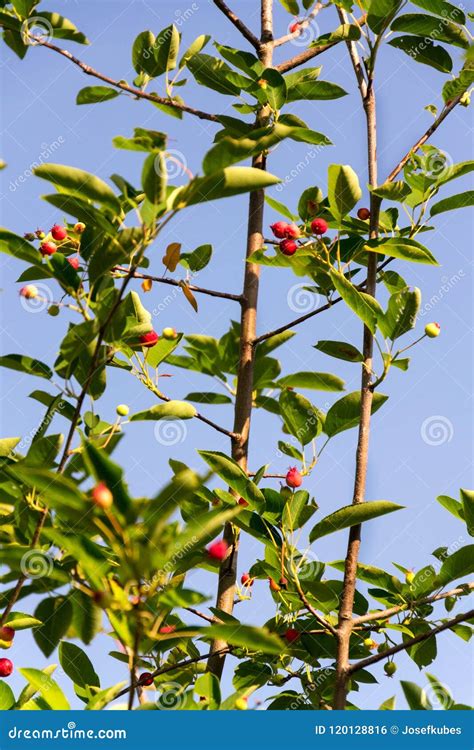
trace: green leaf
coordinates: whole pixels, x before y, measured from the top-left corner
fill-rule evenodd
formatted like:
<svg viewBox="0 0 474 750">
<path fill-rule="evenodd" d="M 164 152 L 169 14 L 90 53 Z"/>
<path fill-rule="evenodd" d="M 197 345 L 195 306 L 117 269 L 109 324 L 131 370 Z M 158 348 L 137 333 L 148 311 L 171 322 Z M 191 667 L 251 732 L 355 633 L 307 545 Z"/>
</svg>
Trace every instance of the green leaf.
<svg viewBox="0 0 474 750">
<path fill-rule="evenodd" d="M 118 91 L 112 88 L 104 86 L 91 86 L 81 89 L 78 93 L 76 99 L 76 104 L 81 105 L 99 103 L 116 98 L 120 95 Z"/>
<path fill-rule="evenodd" d="M 212 255 L 212 245 L 208 244 L 198 246 L 192 253 L 181 253 L 180 258 L 180 262 L 194 272 L 200 271 L 207 266 L 211 259 Z"/>
<path fill-rule="evenodd" d="M 199 696 L 205 699 L 205 704 L 210 710 L 214 710 L 218 708 L 221 702 L 221 693 L 219 680 L 216 675 L 209 672 L 197 678 L 194 687 L 194 692 Z"/>
<path fill-rule="evenodd" d="M 370 29 L 377 34 L 382 33 L 386 28 L 393 13 L 395 13 L 400 4 L 399 0 L 370 0 L 369 7 L 369 12 L 367 18 L 367 23 Z"/>
<path fill-rule="evenodd" d="M 184 207 L 222 198 L 229 197 L 268 187 L 280 183 L 279 179 L 266 171 L 251 167 L 229 167 L 214 174 L 192 180 L 187 187 L 179 188 L 173 192 L 169 199 L 172 206 L 179 209 Z"/>
<path fill-rule="evenodd" d="M 232 645 L 250 649 L 252 651 L 262 651 L 262 653 L 280 655 L 284 650 L 284 646 L 281 640 L 276 634 L 272 633 L 265 628 L 254 627 L 240 623 L 236 628 L 236 624 L 219 624 L 213 625 L 205 630 L 206 636 L 223 640 Z"/>
<path fill-rule="evenodd" d="M 369 186 L 370 191 L 372 194 L 384 199 L 403 202 L 404 198 L 408 196 L 411 192 L 411 188 L 403 181 L 390 181 L 392 182 L 387 182 L 380 186 L 374 188 L 374 187 Z"/>
<path fill-rule="evenodd" d="M 266 203 L 281 216 L 284 216 L 292 222 L 297 218 L 284 204 L 274 198 L 270 196 L 266 195 L 265 198 Z"/>
<path fill-rule="evenodd" d="M 10 627 L 15 631 L 27 629 L 35 627 L 41 625 L 41 621 L 35 617 L 31 615 L 20 612 L 10 612 L 10 613 L 5 620 L 4 625 Z"/>
<path fill-rule="evenodd" d="M 299 8 L 297 0 L 279 0 L 284 9 L 289 13 L 295 16 L 299 15 Z"/>
<path fill-rule="evenodd" d="M 355 391 L 345 396 L 335 403 L 327 412 L 324 428 L 325 433 L 330 437 L 358 425 L 360 418 L 360 391 Z M 388 397 L 376 391 L 373 395 L 372 408 L 372 415 L 387 401 Z"/>
<path fill-rule="evenodd" d="M 113 143 L 116 148 L 135 151 L 153 152 L 157 153 L 165 149 L 167 141 L 167 136 L 160 131 L 156 131 L 143 128 L 134 128 L 134 134 L 133 138 L 127 138 L 123 136 L 117 136 L 113 139 Z"/>
<path fill-rule="evenodd" d="M 321 340 L 313 347 L 330 356 L 347 361 L 354 362 L 363 362 L 363 355 L 357 348 L 352 345 L 345 342 L 326 340 Z"/>
<path fill-rule="evenodd" d="M 460 520 L 464 520 L 463 513 L 463 509 L 461 503 L 453 498 L 446 496 L 438 496 L 436 499 L 439 504 L 446 509 L 453 515 Z"/>
<path fill-rule="evenodd" d="M 46 657 L 51 655 L 67 632 L 72 620 L 72 606 L 69 600 L 62 596 L 57 597 L 49 597 L 40 602 L 35 611 L 35 616 L 43 623 L 33 630 L 33 635 L 36 643 Z"/>
<path fill-rule="evenodd" d="M 194 406 L 183 401 L 173 400 L 166 403 L 156 405 L 144 411 L 135 414 L 130 417 L 130 421 L 155 420 L 191 419 L 196 416 L 197 412 Z"/>
<path fill-rule="evenodd" d="M 41 262 L 38 251 L 27 241 L 6 229 L 0 228 L 0 251 L 6 254 L 29 263 L 36 265 L 41 265 Z"/>
<path fill-rule="evenodd" d="M 129 494 L 127 486 L 123 478 L 123 471 L 121 467 L 110 459 L 105 450 L 99 448 L 91 441 L 83 440 L 83 456 L 84 462 L 90 473 L 98 482 L 104 482 L 111 491 L 113 495 L 115 505 L 124 515 L 128 516 L 132 505 L 132 500 Z"/>
<path fill-rule="evenodd" d="M 146 196 L 152 205 L 160 205 L 166 198 L 167 172 L 165 156 L 161 151 L 159 154 L 152 153 L 146 158 L 143 167 L 141 182 Z"/>
<path fill-rule="evenodd" d="M 191 401 L 195 403 L 201 403 L 211 405 L 220 405 L 225 404 L 232 403 L 232 400 L 227 396 L 223 394 L 219 394 L 211 392 L 192 392 L 185 397 L 187 401 Z"/>
<path fill-rule="evenodd" d="M 276 383 L 277 387 L 282 388 L 295 387 L 316 390 L 335 392 L 344 390 L 344 381 L 338 377 L 329 373 L 307 372 L 298 372 L 279 379 Z"/>
<path fill-rule="evenodd" d="M 338 165 L 334 164 L 329 166 L 328 171 L 328 197 L 330 210 L 336 221 L 340 222 L 352 209 L 360 199 L 362 197 L 362 193 L 357 175 L 351 167 L 347 165 Z"/>
<path fill-rule="evenodd" d="M 180 42 L 180 35 L 176 26 L 172 24 L 161 31 L 157 36 L 154 47 L 154 53 L 158 71 L 155 75 L 160 75 L 161 73 L 168 72 L 176 68 Z"/>
<path fill-rule="evenodd" d="M 10 457 L 18 443 L 20 443 L 21 439 L 19 436 L 14 438 L 6 438 L 0 439 L 0 458 L 6 458 Z"/>
<path fill-rule="evenodd" d="M 27 374 L 50 379 L 52 378 L 53 374 L 50 368 L 45 364 L 39 360 L 33 359 L 25 355 L 13 354 L 0 356 L 0 367 L 4 367 Z"/>
<path fill-rule="evenodd" d="M 459 549 L 455 552 L 445 559 L 435 580 L 433 587 L 440 586 L 444 586 L 453 581 L 468 575 L 474 572 L 474 545 L 468 545 Z"/>
<path fill-rule="evenodd" d="M 370 241 L 364 245 L 364 250 L 377 253 L 412 262 L 435 265 L 439 265 L 435 258 L 427 248 L 417 241 L 404 238 L 390 238 L 385 240 L 378 240 Z"/>
<path fill-rule="evenodd" d="M 435 203 L 431 208 L 430 215 L 434 216 L 444 212 L 462 208 L 469 207 L 474 205 L 474 190 L 470 190 L 462 193 L 451 196 Z"/>
<path fill-rule="evenodd" d="M 318 214 L 323 198 L 323 194 L 320 188 L 316 186 L 305 189 L 300 197 L 298 204 L 298 213 L 303 221 L 308 221 Z"/>
<path fill-rule="evenodd" d="M 43 468 L 31 467 L 21 463 L 11 467 L 12 476 L 19 478 L 23 482 L 29 486 L 36 488 L 42 496 L 42 500 L 50 507 L 59 510 L 68 508 L 83 512 L 86 507 L 84 494 L 80 491 L 75 482 L 68 478 Z"/>
<path fill-rule="evenodd" d="M 12 708 L 15 703 L 15 697 L 13 692 L 4 680 L 0 680 L 0 711 L 6 711 Z"/>
<path fill-rule="evenodd" d="M 278 441 L 278 449 L 283 453 L 298 461 L 303 461 L 303 453 L 293 445 L 282 441 Z"/>
<path fill-rule="evenodd" d="M 79 31 L 75 25 L 68 19 L 55 12 L 48 12 L 44 11 L 36 14 L 34 19 L 38 21 L 37 25 L 42 27 L 41 19 L 45 19 L 47 23 L 52 27 L 52 35 L 56 38 L 69 40 L 81 44 L 89 44 L 88 40 L 83 33 Z"/>
<path fill-rule="evenodd" d="M 465 65 L 456 78 L 449 80 L 444 84 L 442 92 L 444 102 L 447 103 L 466 92 L 474 82 L 474 70 L 471 68 Z"/>
<path fill-rule="evenodd" d="M 406 289 L 391 295 L 386 313 L 379 317 L 378 322 L 379 327 L 384 337 L 393 341 L 415 327 L 417 317 L 421 302 L 421 291 L 416 287 L 413 291 Z"/>
<path fill-rule="evenodd" d="M 100 681 L 88 656 L 82 649 L 75 644 L 64 641 L 59 645 L 59 660 L 62 668 L 67 675 L 73 682 L 76 685 L 83 687 L 89 686 L 100 687 Z"/>
<path fill-rule="evenodd" d="M 253 507 L 257 508 L 262 506 L 264 500 L 264 496 L 255 483 L 250 480 L 246 474 L 236 462 L 221 452 L 199 450 L 198 453 L 214 472 Z"/>
<path fill-rule="evenodd" d="M 392 46 L 400 49 L 417 62 L 428 65 L 444 73 L 450 73 L 453 66 L 453 62 L 449 54 L 443 47 L 435 45 L 432 40 L 425 37 L 404 35 L 395 38 L 387 42 Z"/>
<path fill-rule="evenodd" d="M 260 77 L 260 81 L 265 81 L 267 85 L 266 85 L 263 90 L 267 102 L 273 111 L 279 111 L 285 104 L 287 96 L 287 89 L 284 77 L 277 70 L 270 68 L 266 68 L 262 73 Z"/>
<path fill-rule="evenodd" d="M 321 416 L 318 410 L 312 405 L 310 401 L 303 396 L 291 390 L 282 390 L 279 400 L 280 412 L 286 427 L 290 433 L 299 441 L 301 445 L 306 445 L 321 432 Z"/>
<path fill-rule="evenodd" d="M 208 35 L 203 34 L 196 38 L 196 39 L 189 47 L 183 55 L 179 63 L 179 68 L 181 69 L 187 65 L 189 60 L 195 55 L 199 53 L 206 45 L 209 41 L 211 37 Z"/>
<path fill-rule="evenodd" d="M 377 320 L 382 311 L 380 305 L 373 297 L 358 290 L 345 276 L 331 268 L 330 275 L 335 288 L 345 302 L 365 324 L 374 335 L 377 325 Z"/>
<path fill-rule="evenodd" d="M 322 537 L 340 530 L 357 525 L 378 517 L 396 511 L 404 507 L 388 501 L 380 500 L 378 501 L 372 501 L 343 507 L 321 520 L 311 531 L 309 537 L 311 543 Z"/>
<path fill-rule="evenodd" d="M 444 19 L 447 18 L 459 24 L 466 24 L 466 19 L 465 15 L 459 6 L 452 5 L 444 0 L 412 0 L 413 4 L 436 15 L 437 15 Z"/>
<path fill-rule="evenodd" d="M 401 686 L 410 709 L 413 710 L 423 710 L 430 709 L 431 707 L 424 691 L 419 686 L 412 682 L 400 681 Z"/>
<path fill-rule="evenodd" d="M 331 100 L 340 98 L 347 95 L 347 92 L 337 84 L 325 81 L 307 81 L 303 80 L 287 88 L 287 99 L 288 103 L 301 100 L 307 101 L 318 100 Z"/>
<path fill-rule="evenodd" d="M 94 710 L 96 711 L 101 710 L 116 698 L 118 694 L 126 686 L 127 682 L 121 682 L 113 686 L 100 691 L 87 703 L 85 710 Z"/>
<path fill-rule="evenodd" d="M 35 690 L 39 692 L 50 709 L 55 710 L 70 710 L 69 702 L 56 682 L 50 677 L 45 675 L 45 673 L 39 670 L 31 668 L 20 668 L 18 671 L 29 683 Z"/>
<path fill-rule="evenodd" d="M 120 205 L 117 197 L 109 185 L 99 178 L 92 174 L 83 170 L 73 167 L 57 164 L 42 164 L 34 169 L 35 175 L 52 183 L 64 192 L 79 198 L 85 198 L 95 202 L 101 203 L 116 212 L 120 211 Z"/>
<path fill-rule="evenodd" d="M 232 69 L 221 60 L 217 58 L 204 54 L 196 54 L 188 60 L 187 66 L 199 84 L 203 85 L 225 95 L 235 96 L 239 94 L 241 90 L 239 86 L 229 80 L 229 76 L 233 74 Z"/>
<path fill-rule="evenodd" d="M 457 25 L 451 21 L 445 18 L 442 23 L 436 18 L 425 14 L 413 13 L 409 13 L 397 17 L 392 23 L 391 28 L 394 31 L 401 31 L 430 38 L 440 42 L 445 42 L 463 48 L 469 47 L 469 42 L 463 30 Z"/>
<path fill-rule="evenodd" d="M 474 536 L 474 491 L 461 488 L 460 493 L 462 501 L 462 505 L 464 513 L 464 518 L 468 532 L 470 536 Z"/>
<path fill-rule="evenodd" d="M 156 40 L 155 36 L 151 31 L 147 30 L 139 34 L 136 38 L 132 47 L 132 63 L 137 73 L 143 72 L 153 78 L 163 72 L 155 59 L 155 48 Z"/>
</svg>

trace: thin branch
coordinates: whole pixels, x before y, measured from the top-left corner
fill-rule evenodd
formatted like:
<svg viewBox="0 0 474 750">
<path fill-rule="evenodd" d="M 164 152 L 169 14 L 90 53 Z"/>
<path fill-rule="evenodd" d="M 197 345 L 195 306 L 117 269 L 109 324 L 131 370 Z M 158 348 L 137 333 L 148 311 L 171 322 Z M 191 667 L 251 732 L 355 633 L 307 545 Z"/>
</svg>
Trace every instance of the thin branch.
<svg viewBox="0 0 474 750">
<path fill-rule="evenodd" d="M 336 629 L 323 617 L 318 613 L 310 603 L 303 591 L 301 587 L 297 578 L 295 576 L 295 584 L 298 591 L 299 596 L 302 602 L 305 607 L 316 620 L 328 631 L 334 636 L 337 637 L 338 634 Z"/>
<path fill-rule="evenodd" d="M 193 418 L 201 421 L 220 433 L 225 435 L 230 438 L 234 440 L 238 439 L 240 437 L 237 433 L 227 430 L 198 412 L 197 411 Z M 152 391 L 159 399 L 167 403 L 171 402 L 173 399 L 162 394 L 157 388 L 153 388 Z"/>
<path fill-rule="evenodd" d="M 178 669 L 203 661 L 209 658 L 210 653 L 208 653 L 200 656 L 187 659 L 172 665 L 157 669 L 151 673 L 152 677 L 154 678 Z M 115 697 L 115 699 L 127 695 L 130 691 L 142 686 L 142 684 L 139 679 L 136 683 L 120 691 Z M 223 652 L 228 653 L 232 651 L 232 647 L 230 646 L 220 650 Z"/>
<path fill-rule="evenodd" d="M 301 32 L 305 30 L 323 7 L 324 7 L 324 4 L 320 2 L 317 2 L 314 7 L 304 20 L 298 22 L 298 27 L 296 31 L 287 34 L 281 37 L 274 40 L 273 45 L 275 48 L 295 39 L 297 39 L 301 34 Z"/>
<path fill-rule="evenodd" d="M 197 117 L 200 119 L 214 122 L 218 122 L 217 116 L 164 97 L 135 88 L 122 81 L 113 79 L 101 73 L 79 59 L 66 50 L 39 37 L 33 37 L 35 44 L 49 49 L 64 57 L 77 66 L 86 74 L 98 79 L 139 99 L 144 99 L 158 104 L 165 105 Z"/>
<path fill-rule="evenodd" d="M 191 291 L 214 297 L 226 299 L 242 303 L 242 295 L 233 294 L 204 288 L 192 285 L 187 286 Z M 171 279 L 135 272 L 132 278 L 143 279 L 147 279 L 155 282 L 173 286 L 180 287 L 181 283 L 178 281 Z M 128 269 L 121 266 L 116 266 L 112 271 L 122 272 L 126 273 Z"/>
<path fill-rule="evenodd" d="M 425 641 L 442 632 L 462 622 L 470 619 L 474 617 L 474 608 L 434 628 L 428 632 L 422 633 L 415 637 L 409 640 L 390 648 L 383 652 L 375 654 L 349 666 L 348 671 L 349 676 L 358 671 L 374 664 L 395 654 L 406 650 L 416 644 Z"/>
<path fill-rule="evenodd" d="M 257 51 L 260 49 L 260 41 L 243 22 L 227 5 L 223 0 L 213 0 L 214 3 L 247 40 Z"/>
<path fill-rule="evenodd" d="M 362 64 L 360 59 L 355 41 L 347 40 L 346 44 L 355 74 L 360 92 L 363 99 L 367 96 L 367 82 Z M 349 23 L 347 13 L 342 8 L 338 8 L 337 11 L 340 19 L 343 24 Z"/>
<path fill-rule="evenodd" d="M 360 617 L 354 618 L 353 623 L 354 626 L 373 621 L 380 620 L 386 620 L 399 613 L 413 608 L 413 607 L 425 604 L 428 604 L 454 596 L 466 595 L 466 589 L 470 590 L 474 590 L 474 581 L 473 583 L 465 584 L 464 587 L 458 587 L 450 591 L 441 593 L 401 605 L 395 606 L 381 611 L 369 613 Z"/>
<path fill-rule="evenodd" d="M 192 607 L 185 607 L 186 610 L 200 618 L 212 624 L 218 623 L 222 623 L 222 620 L 214 616 L 208 615 Z"/>
<path fill-rule="evenodd" d="M 287 72 L 301 65 L 318 56 L 324 52 L 340 43 L 338 40 L 321 45 L 314 46 L 274 67 L 281 73 Z M 366 24 L 366 15 L 364 15 L 354 23 L 360 27 Z"/>
</svg>

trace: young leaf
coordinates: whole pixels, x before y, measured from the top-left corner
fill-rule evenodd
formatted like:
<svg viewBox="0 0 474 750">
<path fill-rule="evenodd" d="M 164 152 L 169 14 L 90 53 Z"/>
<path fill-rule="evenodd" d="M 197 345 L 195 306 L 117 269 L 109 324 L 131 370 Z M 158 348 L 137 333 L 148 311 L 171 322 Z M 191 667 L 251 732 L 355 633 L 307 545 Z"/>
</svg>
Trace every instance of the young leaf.
<svg viewBox="0 0 474 750">
<path fill-rule="evenodd" d="M 143 166 L 142 177 L 142 186 L 146 196 L 152 205 L 159 205 L 164 202 L 166 196 L 167 174 L 166 162 L 164 153 L 161 152 L 157 154 L 153 153 L 146 158 Z"/>
<path fill-rule="evenodd" d="M 378 317 L 378 325 L 384 337 L 394 340 L 414 328 L 421 301 L 421 291 L 416 287 L 413 291 L 406 289 L 391 295 L 386 313 Z"/>
<path fill-rule="evenodd" d="M 105 86 L 92 86 L 81 89 L 78 93 L 76 99 L 76 104 L 81 105 L 99 103 L 107 101 L 116 98 L 120 95 L 118 91 L 112 88 Z"/>
<path fill-rule="evenodd" d="M 18 671 L 29 683 L 35 690 L 39 692 L 49 708 L 53 710 L 70 710 L 70 704 L 57 683 L 50 677 L 45 675 L 45 673 L 37 669 L 29 668 L 20 668 Z"/>
<path fill-rule="evenodd" d="M 381 500 L 379 501 L 372 501 L 343 507 L 321 520 L 311 531 L 309 537 L 311 543 L 317 539 L 345 528 L 360 524 L 372 519 L 396 511 L 404 507 L 388 501 Z"/>
<path fill-rule="evenodd" d="M 120 205 L 117 197 L 109 185 L 99 178 L 92 174 L 83 170 L 73 167 L 49 163 L 51 164 L 42 164 L 34 169 L 35 175 L 52 183 L 64 192 L 79 198 L 86 198 L 94 202 L 101 203 L 116 212 L 120 212 Z"/>
<path fill-rule="evenodd" d="M 338 377 L 329 373 L 307 372 L 299 372 L 279 379 L 276 383 L 277 387 L 284 388 L 295 387 L 316 390 L 335 392 L 344 390 L 344 381 Z"/>
<path fill-rule="evenodd" d="M 182 401 L 172 400 L 166 403 L 155 405 L 149 409 L 130 416 L 130 421 L 154 420 L 167 419 L 165 420 L 182 419 L 190 419 L 196 416 L 196 411 L 195 407 L 188 403 Z"/>
<path fill-rule="evenodd" d="M 451 196 L 435 203 L 431 208 L 430 215 L 434 216 L 444 212 L 462 208 L 469 207 L 474 205 L 474 191 L 470 190 L 456 195 Z"/>
</svg>

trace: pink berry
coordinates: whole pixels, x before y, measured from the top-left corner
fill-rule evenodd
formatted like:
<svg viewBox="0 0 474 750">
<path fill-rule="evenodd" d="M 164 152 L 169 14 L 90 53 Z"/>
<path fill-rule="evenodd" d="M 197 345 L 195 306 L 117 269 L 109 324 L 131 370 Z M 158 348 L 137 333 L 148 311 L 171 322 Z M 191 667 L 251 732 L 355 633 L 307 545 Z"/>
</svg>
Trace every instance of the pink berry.
<svg viewBox="0 0 474 750">
<path fill-rule="evenodd" d="M 280 221 L 275 223 L 270 227 L 275 237 L 279 239 L 283 239 L 287 236 L 286 233 L 288 225 L 286 222 Z"/>
<path fill-rule="evenodd" d="M 0 677 L 8 677 L 13 671 L 13 665 L 12 661 L 6 658 L 1 658 L 0 661 Z"/>
<path fill-rule="evenodd" d="M 158 342 L 159 338 L 158 334 L 155 331 L 151 331 L 139 337 L 139 341 L 142 347 L 152 347 Z"/>
<path fill-rule="evenodd" d="M 328 228 L 327 222 L 324 219 L 318 218 L 311 221 L 311 229 L 314 234 L 318 236 L 325 234 Z"/>
<path fill-rule="evenodd" d="M 100 482 L 93 488 L 91 494 L 91 498 L 94 504 L 102 508 L 106 509 L 110 508 L 113 502 L 113 496 L 106 484 L 102 482 Z"/>
<path fill-rule="evenodd" d="M 296 239 L 300 237 L 300 231 L 299 227 L 295 224 L 288 224 L 286 230 L 286 238 L 291 239 Z"/>
<path fill-rule="evenodd" d="M 60 241 L 64 240 L 67 236 L 67 230 L 65 227 L 58 225 L 54 225 L 51 229 L 51 234 L 54 240 L 56 241 Z"/>
<path fill-rule="evenodd" d="M 279 243 L 280 250 L 283 254 L 287 256 L 292 256 L 297 251 L 298 247 L 297 243 L 293 240 L 289 239 L 286 239 Z"/>
<path fill-rule="evenodd" d="M 169 626 L 163 626 L 159 629 L 159 633 L 162 634 L 169 634 L 173 633 L 176 629 L 176 626 L 172 625 L 167 625 Z"/>
<path fill-rule="evenodd" d="M 56 253 L 57 249 L 57 247 L 55 243 L 51 242 L 45 242 L 40 245 L 40 251 L 43 256 L 50 256 Z"/>
<path fill-rule="evenodd" d="M 302 478 L 300 473 L 295 466 L 289 469 L 286 475 L 286 484 L 291 488 L 297 488 L 301 486 L 302 482 Z"/>
<path fill-rule="evenodd" d="M 243 573 L 241 577 L 241 584 L 244 586 L 252 586 L 254 582 L 254 579 L 248 574 L 250 573 Z"/>
<path fill-rule="evenodd" d="M 32 285 L 27 285 L 23 287 L 20 290 L 19 295 L 27 299 L 33 299 L 38 296 L 38 290 L 36 286 Z"/>
<path fill-rule="evenodd" d="M 219 540 L 210 545 L 207 550 L 209 557 L 214 560 L 221 562 L 225 558 L 228 548 L 228 543 L 224 540 Z"/>
<path fill-rule="evenodd" d="M 80 262 L 79 263 L 79 258 L 76 256 L 72 256 L 74 257 L 68 257 L 67 260 L 73 269 L 78 270 Z"/>
</svg>

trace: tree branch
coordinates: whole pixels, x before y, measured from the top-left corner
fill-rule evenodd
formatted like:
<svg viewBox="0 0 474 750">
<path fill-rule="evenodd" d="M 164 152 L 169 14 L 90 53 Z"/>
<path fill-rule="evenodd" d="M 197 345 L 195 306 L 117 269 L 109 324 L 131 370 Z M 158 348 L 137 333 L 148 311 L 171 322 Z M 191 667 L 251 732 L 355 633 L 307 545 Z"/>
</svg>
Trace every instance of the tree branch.
<svg viewBox="0 0 474 750">
<path fill-rule="evenodd" d="M 314 618 L 328 631 L 334 636 L 337 637 L 338 634 L 336 629 L 323 617 L 318 613 L 310 603 L 300 586 L 299 582 L 295 576 L 295 582 L 298 592 L 300 598 L 302 602 L 305 607 Z"/>
<path fill-rule="evenodd" d="M 362 64 L 361 63 L 356 44 L 354 41 L 347 40 L 346 44 L 356 77 L 359 90 L 363 99 L 365 99 L 367 92 L 367 82 Z M 343 24 L 349 23 L 347 13 L 342 8 L 338 8 L 337 11 L 340 19 Z"/>
<path fill-rule="evenodd" d="M 311 12 L 307 15 L 305 19 L 298 23 L 298 29 L 281 37 L 274 40 L 273 44 L 274 48 L 282 45 L 289 41 L 298 38 L 303 30 L 307 28 L 319 12 L 324 6 L 324 4 L 320 2 L 317 2 Z"/>
<path fill-rule="evenodd" d="M 251 45 L 258 51 L 260 47 L 261 42 L 241 20 L 227 5 L 223 0 L 213 0 L 214 3 L 231 22 Z"/>
<path fill-rule="evenodd" d="M 382 611 L 369 613 L 360 617 L 354 618 L 353 623 L 354 626 L 373 621 L 380 620 L 385 620 L 403 611 L 411 609 L 415 606 L 432 603 L 453 596 L 466 595 L 466 588 L 469 590 L 474 590 L 474 582 L 463 585 L 465 587 L 458 587 L 450 591 L 423 598 L 418 600 L 401 605 L 395 606 Z"/>
<path fill-rule="evenodd" d="M 159 104 L 168 106 L 195 116 L 200 119 L 214 122 L 218 122 L 217 116 L 164 97 L 135 88 L 122 81 L 115 80 L 101 73 L 79 59 L 66 50 L 39 37 L 33 37 L 37 46 L 45 47 L 64 57 L 77 66 L 86 74 L 98 79 L 139 99 L 144 99 Z"/>
<path fill-rule="evenodd" d="M 424 641 L 446 630 L 451 628 L 455 625 L 474 617 L 474 609 L 461 614 L 426 633 L 423 633 L 405 642 L 390 648 L 383 652 L 375 654 L 349 666 L 348 671 L 348 676 L 358 671 L 374 664 L 399 652 L 404 651 L 416 644 Z"/>
<path fill-rule="evenodd" d="M 189 289 L 194 292 L 214 297 L 226 299 L 242 303 L 242 296 L 234 294 L 212 290 L 192 285 L 189 285 Z M 180 287 L 180 282 L 175 280 L 141 273 L 135 272 L 132 278 L 143 279 L 147 279 L 155 282 L 177 287 Z M 123 272 L 127 272 L 126 267 L 116 266 L 112 271 Z"/>
</svg>

